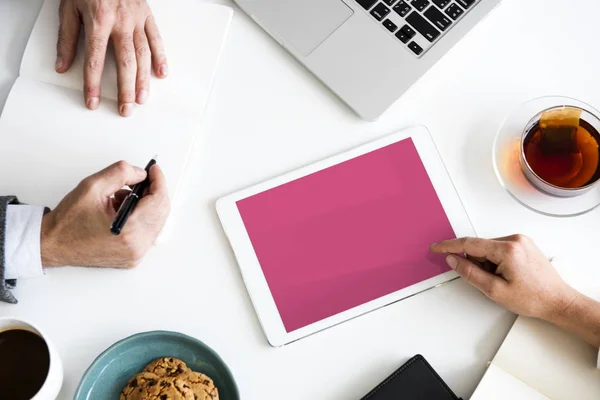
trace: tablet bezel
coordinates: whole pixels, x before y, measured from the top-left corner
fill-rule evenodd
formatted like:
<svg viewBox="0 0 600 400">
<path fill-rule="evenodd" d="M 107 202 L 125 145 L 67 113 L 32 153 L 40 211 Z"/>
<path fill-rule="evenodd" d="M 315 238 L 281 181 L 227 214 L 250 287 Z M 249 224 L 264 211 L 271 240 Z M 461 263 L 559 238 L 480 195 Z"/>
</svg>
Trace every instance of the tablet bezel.
<svg viewBox="0 0 600 400">
<path fill-rule="evenodd" d="M 247 232 L 236 203 L 241 200 L 354 158 L 411 137 L 444 210 L 457 237 L 475 236 L 475 232 L 458 194 L 451 180 L 439 153 L 427 129 L 423 126 L 416 126 L 395 133 L 345 152 L 250 187 L 219 199 L 216 206 L 218 214 L 237 261 L 248 292 L 268 341 L 273 346 L 281 346 L 408 297 L 458 277 L 454 271 L 450 271 L 337 314 L 291 332 L 286 331 L 275 302 Z"/>
</svg>

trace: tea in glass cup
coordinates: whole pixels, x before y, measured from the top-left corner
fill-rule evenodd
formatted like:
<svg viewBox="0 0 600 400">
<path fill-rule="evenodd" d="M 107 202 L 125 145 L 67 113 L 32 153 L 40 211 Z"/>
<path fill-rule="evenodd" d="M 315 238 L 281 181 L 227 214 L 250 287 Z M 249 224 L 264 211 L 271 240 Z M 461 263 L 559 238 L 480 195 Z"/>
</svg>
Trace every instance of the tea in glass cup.
<svg viewBox="0 0 600 400">
<path fill-rule="evenodd" d="M 597 183 L 600 178 L 600 119 L 589 111 L 578 107 L 570 106 L 559 106 L 544 110 L 536 115 L 527 125 L 522 134 L 521 147 L 521 167 L 528 180 L 539 189 L 556 196 L 567 197 L 577 196 L 587 191 Z"/>
</svg>

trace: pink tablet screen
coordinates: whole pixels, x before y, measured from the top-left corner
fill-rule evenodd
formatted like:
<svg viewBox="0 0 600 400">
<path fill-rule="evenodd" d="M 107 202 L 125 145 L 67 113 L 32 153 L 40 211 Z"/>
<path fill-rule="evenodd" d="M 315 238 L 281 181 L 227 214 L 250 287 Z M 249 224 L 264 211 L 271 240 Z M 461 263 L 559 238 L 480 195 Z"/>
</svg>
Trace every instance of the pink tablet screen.
<svg viewBox="0 0 600 400">
<path fill-rule="evenodd" d="M 448 271 L 443 259 L 429 255 L 428 244 L 456 237 L 412 140 L 406 139 L 401 141 L 239 201 L 237 205 L 286 330 L 290 332 Z"/>
</svg>

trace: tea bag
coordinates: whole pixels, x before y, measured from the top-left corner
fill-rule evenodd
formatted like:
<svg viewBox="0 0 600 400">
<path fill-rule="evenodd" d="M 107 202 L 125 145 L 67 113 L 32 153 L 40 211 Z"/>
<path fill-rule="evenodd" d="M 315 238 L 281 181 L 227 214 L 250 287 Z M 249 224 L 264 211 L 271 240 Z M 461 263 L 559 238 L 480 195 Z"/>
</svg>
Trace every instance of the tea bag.
<svg viewBox="0 0 600 400">
<path fill-rule="evenodd" d="M 541 131 L 540 148 L 545 155 L 549 155 L 559 153 L 575 153 L 579 152 L 576 137 L 578 131 L 582 110 L 569 107 L 558 108 L 543 113 L 539 122 Z"/>
</svg>

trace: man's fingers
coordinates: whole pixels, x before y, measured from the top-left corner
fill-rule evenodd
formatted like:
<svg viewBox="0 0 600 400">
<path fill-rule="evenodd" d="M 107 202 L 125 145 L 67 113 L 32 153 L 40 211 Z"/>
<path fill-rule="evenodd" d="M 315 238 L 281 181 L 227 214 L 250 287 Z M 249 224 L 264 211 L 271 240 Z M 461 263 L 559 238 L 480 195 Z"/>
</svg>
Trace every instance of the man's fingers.
<svg viewBox="0 0 600 400">
<path fill-rule="evenodd" d="M 131 190 L 127 189 L 121 189 L 114 194 L 113 203 L 113 208 L 117 211 L 125 199 L 131 192 Z"/>
<path fill-rule="evenodd" d="M 152 223 L 159 223 L 161 228 L 170 212 L 170 203 L 166 179 L 161 169 L 157 164 L 151 167 L 149 174 L 150 185 L 146 194 L 139 202 L 134 215 L 143 216 L 145 221 L 152 221 Z"/>
<path fill-rule="evenodd" d="M 168 67 L 166 55 L 162 39 L 159 31 L 153 16 L 151 14 L 147 19 L 145 25 L 145 30 L 147 38 L 148 39 L 152 55 L 152 63 L 155 75 L 160 78 L 165 78 L 168 74 Z"/>
<path fill-rule="evenodd" d="M 454 255 L 448 255 L 446 259 L 447 264 L 458 273 L 461 277 L 484 293 L 487 296 L 494 299 L 499 295 L 498 291 L 503 289 L 506 283 L 503 279 L 491 273 L 485 271 L 472 262 L 462 257 Z"/>
<path fill-rule="evenodd" d="M 140 199 L 139 207 L 144 208 L 152 208 L 154 212 L 164 212 L 168 213 L 170 209 L 170 204 L 166 179 L 161 169 L 158 165 L 153 165 L 150 170 L 149 175 L 150 184 L 146 194 Z"/>
<path fill-rule="evenodd" d="M 95 28 L 93 22 L 86 22 L 86 42 L 84 74 L 84 92 L 85 102 L 88 109 L 93 110 L 98 109 L 101 93 L 101 82 L 109 37 L 109 33 L 103 27 Z"/>
<path fill-rule="evenodd" d="M 144 169 L 131 165 L 124 161 L 119 161 L 86 179 L 85 182 L 89 184 L 95 190 L 99 191 L 102 196 L 110 196 L 118 192 L 123 186 L 127 185 L 131 186 L 142 181 L 146 178 L 146 173 Z"/>
<path fill-rule="evenodd" d="M 149 176 L 150 184 L 148 192 L 149 195 L 155 195 L 168 196 L 168 191 L 167 182 L 166 178 L 159 165 L 155 165 L 150 168 Z"/>
<path fill-rule="evenodd" d="M 133 35 L 130 31 L 120 30 L 113 34 L 113 42 L 115 49 L 115 55 L 117 66 L 118 100 L 119 112 L 121 116 L 127 117 L 132 115 L 136 98 L 136 85 L 137 65 Z"/>
<path fill-rule="evenodd" d="M 159 165 L 155 165 L 151 167 L 149 174 L 149 178 L 150 184 L 148 188 L 147 192 L 143 198 L 154 204 L 154 206 L 158 206 L 166 201 L 168 207 L 169 198 L 168 193 L 167 181 Z"/>
<path fill-rule="evenodd" d="M 461 254 L 465 253 L 476 258 L 484 258 L 496 264 L 500 264 L 503 261 L 505 242 L 499 242 L 492 240 L 468 237 L 459 239 L 450 240 L 435 244 L 430 246 L 431 251 L 435 253 L 446 253 Z"/>
<path fill-rule="evenodd" d="M 62 0 L 59 9 L 59 16 L 60 22 L 57 43 L 57 56 L 55 64 L 55 70 L 60 73 L 66 72 L 71 66 L 76 54 L 79 35 L 81 25 L 78 12 L 70 1 Z"/>
<path fill-rule="evenodd" d="M 136 29 L 133 36 L 137 63 L 136 94 L 136 102 L 143 105 L 146 101 L 149 93 L 149 84 L 151 72 L 151 54 L 148 40 L 143 27 Z"/>
</svg>

